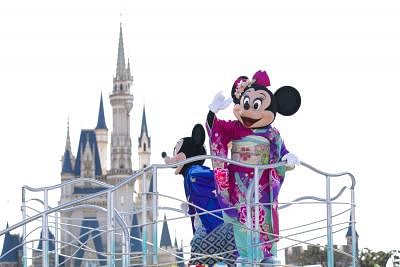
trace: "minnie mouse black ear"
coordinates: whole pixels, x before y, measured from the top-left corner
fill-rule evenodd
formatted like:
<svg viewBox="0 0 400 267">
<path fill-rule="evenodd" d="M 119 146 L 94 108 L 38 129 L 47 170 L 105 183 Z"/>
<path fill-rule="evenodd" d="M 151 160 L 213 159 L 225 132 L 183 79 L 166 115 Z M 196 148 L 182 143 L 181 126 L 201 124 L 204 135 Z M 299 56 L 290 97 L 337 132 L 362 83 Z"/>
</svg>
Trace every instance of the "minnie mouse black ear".
<svg viewBox="0 0 400 267">
<path fill-rule="evenodd" d="M 200 124 L 196 124 L 193 129 L 192 132 L 192 139 L 195 145 L 198 146 L 203 146 L 205 139 L 205 131 L 202 125 Z"/>
<path fill-rule="evenodd" d="M 274 96 L 277 101 L 277 107 L 278 105 L 277 112 L 280 114 L 285 116 L 289 116 L 294 114 L 297 112 L 301 105 L 301 98 L 300 94 L 294 87 L 288 86 L 284 86 L 280 88 L 275 92 Z"/>
</svg>

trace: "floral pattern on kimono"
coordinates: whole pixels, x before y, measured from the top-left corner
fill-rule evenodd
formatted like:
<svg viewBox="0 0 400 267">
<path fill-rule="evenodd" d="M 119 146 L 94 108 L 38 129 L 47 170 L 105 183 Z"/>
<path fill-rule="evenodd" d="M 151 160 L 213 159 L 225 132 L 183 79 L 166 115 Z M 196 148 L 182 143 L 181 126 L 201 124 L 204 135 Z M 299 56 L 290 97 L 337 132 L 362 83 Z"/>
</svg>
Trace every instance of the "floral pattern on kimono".
<svg viewBox="0 0 400 267">
<path fill-rule="evenodd" d="M 244 163 L 257 165 L 266 164 L 272 164 L 280 161 L 281 157 L 288 153 L 278 130 L 270 125 L 264 128 L 254 129 L 245 128 L 239 121 L 229 121 L 219 120 L 215 115 L 212 126 L 207 125 L 207 130 L 210 140 L 211 154 L 222 157 L 228 157 L 228 144 L 232 145 L 231 154 L 231 159 Z M 221 207 L 227 209 L 224 212 L 224 220 L 234 225 L 235 240 L 240 254 L 243 258 L 247 256 L 247 241 L 246 233 L 240 225 L 246 223 L 247 210 L 245 204 L 247 188 L 254 177 L 254 169 L 225 163 L 221 161 L 213 161 L 217 194 Z M 267 204 L 259 206 L 260 245 L 259 251 L 266 259 L 276 253 L 276 243 L 279 232 L 278 209 L 278 196 L 280 188 L 283 182 L 286 168 L 284 166 L 263 171 L 260 177 L 259 190 L 259 202 Z M 255 222 L 253 206 L 252 213 L 253 227 Z"/>
</svg>

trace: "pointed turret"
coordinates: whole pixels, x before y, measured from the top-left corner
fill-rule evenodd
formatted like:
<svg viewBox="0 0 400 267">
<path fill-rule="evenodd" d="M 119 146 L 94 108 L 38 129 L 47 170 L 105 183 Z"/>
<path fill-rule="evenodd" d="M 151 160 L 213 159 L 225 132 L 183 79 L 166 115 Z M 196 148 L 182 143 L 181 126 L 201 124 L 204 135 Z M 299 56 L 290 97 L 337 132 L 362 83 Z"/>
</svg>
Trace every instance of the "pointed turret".
<svg viewBox="0 0 400 267">
<path fill-rule="evenodd" d="M 55 241 L 54 243 L 55 238 L 53 234 L 49 229 L 48 232 L 48 251 L 54 251 L 55 249 Z M 43 235 L 43 231 L 41 231 L 40 236 L 40 240 L 38 245 L 37 250 L 41 251 L 42 249 L 43 241 L 42 243 Z"/>
<path fill-rule="evenodd" d="M 69 130 L 69 120 L 68 118 L 67 127 L 67 133 L 65 149 L 64 154 L 62 158 L 62 168 L 61 175 L 64 177 L 68 176 L 68 175 L 73 173 L 73 168 L 74 162 L 73 164 L 74 158 L 71 151 L 70 135 Z"/>
<path fill-rule="evenodd" d="M 66 174 L 71 174 L 73 173 L 73 169 L 71 160 L 70 153 L 67 149 L 64 153 L 63 159 L 62 170 L 61 174 L 63 175 Z"/>
<path fill-rule="evenodd" d="M 110 96 L 110 101 L 113 111 L 113 124 L 111 138 L 111 166 L 110 175 L 119 174 L 131 174 L 132 172 L 131 150 L 130 123 L 130 112 L 133 106 L 133 96 L 130 92 L 131 85 L 133 80 L 132 76 L 128 77 L 125 61 L 123 40 L 122 33 L 122 25 L 120 25 L 120 29 L 118 51 L 116 74 L 113 80 L 113 90 Z"/>
<path fill-rule="evenodd" d="M 108 138 L 108 129 L 106 125 L 104 111 L 102 94 L 101 94 L 98 117 L 97 125 L 95 129 L 96 137 L 97 142 L 99 151 L 99 155 L 101 163 L 102 170 L 101 171 L 104 176 L 107 172 L 107 160 Z"/>
<path fill-rule="evenodd" d="M 148 141 L 147 144 L 148 148 L 150 148 L 150 142 L 151 140 L 148 133 L 146 117 L 145 107 L 143 107 L 142 117 L 142 121 L 141 128 L 140 137 L 138 138 L 139 148 L 143 146 L 143 145 L 142 141 Z M 141 140 L 145 137 L 148 140 Z M 144 149 L 145 151 L 147 150 L 145 149 Z"/>
<path fill-rule="evenodd" d="M 129 79 L 133 78 L 131 76 L 130 62 L 128 57 L 127 73 L 128 80 Z"/>
<path fill-rule="evenodd" d="M 9 231 L 4 234 L 4 240 L 3 247 L 0 259 L 0 263 L 17 263 L 21 255 L 18 254 L 20 254 L 22 249 L 21 242 L 19 235 L 12 234 L 11 235 Z M 9 226 L 7 221 L 7 225 L 6 228 L 10 227 Z"/>
<path fill-rule="evenodd" d="M 81 132 L 77 155 L 76 159 L 76 163 L 74 167 L 74 175 L 77 177 L 84 177 L 84 170 L 92 172 L 94 168 L 94 175 L 97 176 L 102 175 L 102 169 L 98 147 L 96 138 L 96 134 L 94 130 L 89 130 L 83 129 Z M 85 160 L 87 165 L 84 164 Z M 93 176 L 89 177 L 93 179 Z"/>
<path fill-rule="evenodd" d="M 101 96 L 99 108 L 98 119 L 96 129 L 104 129 L 108 130 L 107 126 L 106 125 L 104 113 L 103 100 L 102 93 Z"/>
<path fill-rule="evenodd" d="M 348 229 L 346 234 L 346 238 L 351 238 L 352 236 L 352 218 L 350 214 L 350 219 Z M 358 239 L 359 236 L 358 235 L 357 231 L 355 231 L 356 238 Z"/>
<path fill-rule="evenodd" d="M 65 150 L 67 151 L 71 151 L 71 144 L 70 140 L 69 125 L 69 119 L 68 117 L 67 124 L 67 132 L 66 145 Z"/>
<path fill-rule="evenodd" d="M 138 139 L 138 144 L 139 164 L 139 168 L 144 168 L 148 166 L 149 166 L 150 162 L 151 150 L 151 139 L 148 133 L 148 131 L 146 117 L 145 107 L 143 107 L 142 119 L 141 130 L 140 135 Z"/>
<path fill-rule="evenodd" d="M 164 213 L 164 219 L 162 231 L 160 243 L 160 247 L 169 248 L 167 247 L 172 248 L 172 244 L 169 230 L 168 225 L 166 218 L 166 216 Z"/>
<path fill-rule="evenodd" d="M 122 24 L 120 24 L 119 42 L 118 49 L 117 67 L 116 72 L 116 79 L 119 80 L 124 80 L 127 78 L 126 75 L 126 71 L 125 67 L 126 67 L 125 63 L 124 48 L 123 39 L 122 28 Z"/>
</svg>

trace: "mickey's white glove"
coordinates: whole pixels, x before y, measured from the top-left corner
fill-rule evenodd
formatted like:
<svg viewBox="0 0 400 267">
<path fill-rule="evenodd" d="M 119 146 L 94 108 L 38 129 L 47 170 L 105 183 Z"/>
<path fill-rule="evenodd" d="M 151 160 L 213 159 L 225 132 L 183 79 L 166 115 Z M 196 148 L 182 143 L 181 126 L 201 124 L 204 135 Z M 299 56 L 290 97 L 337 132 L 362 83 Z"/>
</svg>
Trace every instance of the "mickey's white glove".
<svg viewBox="0 0 400 267">
<path fill-rule="evenodd" d="M 291 168 L 294 168 L 296 164 L 297 165 L 301 164 L 299 159 L 295 154 L 289 153 L 285 155 L 284 155 L 281 160 L 284 161 L 286 161 L 286 165 Z"/>
<path fill-rule="evenodd" d="M 225 109 L 229 106 L 232 101 L 232 99 L 230 98 L 225 99 L 225 98 L 221 91 L 215 95 L 213 100 L 211 104 L 209 106 L 209 110 L 213 112 L 214 113 L 216 113 L 221 110 Z"/>
<path fill-rule="evenodd" d="M 187 203 L 186 202 L 182 202 L 180 205 L 181 209 L 185 214 L 186 215 L 188 215 L 189 209 L 189 207 Z"/>
</svg>

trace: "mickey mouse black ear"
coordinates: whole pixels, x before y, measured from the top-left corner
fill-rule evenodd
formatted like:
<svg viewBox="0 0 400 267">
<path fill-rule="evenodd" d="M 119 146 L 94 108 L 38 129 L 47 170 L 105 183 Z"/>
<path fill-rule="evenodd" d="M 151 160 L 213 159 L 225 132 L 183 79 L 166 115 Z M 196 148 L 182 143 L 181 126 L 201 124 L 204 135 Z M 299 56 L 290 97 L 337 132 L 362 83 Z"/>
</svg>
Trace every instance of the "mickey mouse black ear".
<svg viewBox="0 0 400 267">
<path fill-rule="evenodd" d="M 192 139 L 195 145 L 198 146 L 203 146 L 205 139 L 205 131 L 202 125 L 200 124 L 196 124 L 193 129 L 192 132 Z"/>
<path fill-rule="evenodd" d="M 275 92 L 274 96 L 277 101 L 277 107 L 278 105 L 277 112 L 280 114 L 286 116 L 290 116 L 296 113 L 300 107 L 301 105 L 301 98 L 300 94 L 294 87 L 288 86 L 284 86 L 280 88 Z"/>
</svg>

